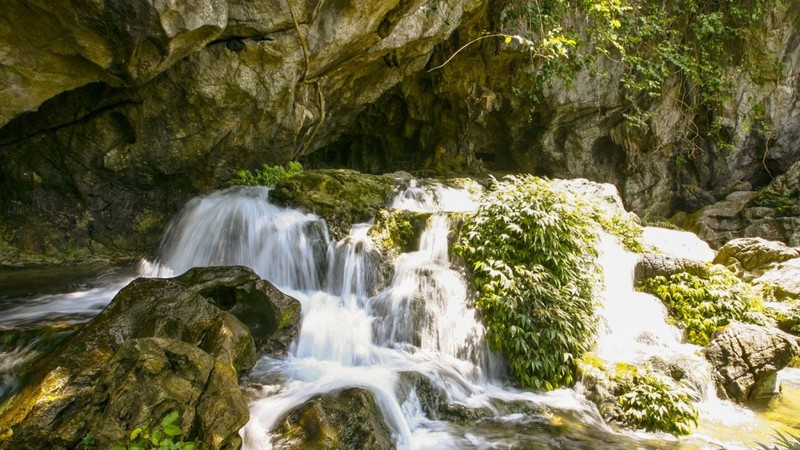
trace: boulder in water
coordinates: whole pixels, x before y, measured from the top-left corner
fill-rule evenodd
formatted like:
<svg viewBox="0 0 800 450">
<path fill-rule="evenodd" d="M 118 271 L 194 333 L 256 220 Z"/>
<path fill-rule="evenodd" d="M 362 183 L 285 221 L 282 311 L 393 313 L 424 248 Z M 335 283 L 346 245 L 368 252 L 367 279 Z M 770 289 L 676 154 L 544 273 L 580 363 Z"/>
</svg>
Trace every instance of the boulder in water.
<svg viewBox="0 0 800 450">
<path fill-rule="evenodd" d="M 188 439 L 202 442 L 206 448 L 238 448 L 240 442 L 237 431 L 248 419 L 246 404 L 236 381 L 256 361 L 256 346 L 247 326 L 233 315 L 238 313 L 246 322 L 256 324 L 256 340 L 260 348 L 273 348 L 282 353 L 298 330 L 299 302 L 278 294 L 276 303 L 271 303 L 272 287 L 247 268 L 239 267 L 194 268 L 182 276 L 170 279 L 136 279 L 121 291 L 107 308 L 47 358 L 42 358 L 32 367 L 29 382 L 5 403 L 0 421 L 0 449 L 53 448 L 74 448 L 88 432 L 104 443 L 124 442 L 128 432 L 138 425 L 157 422 L 172 408 L 181 414 Z"/>
<path fill-rule="evenodd" d="M 350 388 L 315 396 L 292 410 L 282 419 L 274 432 L 276 436 L 272 443 L 274 449 L 372 449 L 376 450 L 396 448 L 392 435 L 371 393 L 363 388 Z"/>
<path fill-rule="evenodd" d="M 704 350 L 705 356 L 711 363 L 714 369 L 714 377 L 720 395 L 735 401 L 741 402 L 758 395 L 776 385 L 776 374 L 788 364 L 793 357 L 800 355 L 800 343 L 797 338 L 776 329 L 741 323 L 733 323 L 715 334 L 714 338 Z"/>
</svg>

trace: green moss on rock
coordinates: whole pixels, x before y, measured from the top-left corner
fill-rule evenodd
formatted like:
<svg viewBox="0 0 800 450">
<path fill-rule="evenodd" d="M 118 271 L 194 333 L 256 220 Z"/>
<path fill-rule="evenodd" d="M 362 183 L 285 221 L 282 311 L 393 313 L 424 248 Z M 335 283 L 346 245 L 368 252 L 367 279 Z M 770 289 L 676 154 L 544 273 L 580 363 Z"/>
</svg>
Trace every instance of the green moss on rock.
<svg viewBox="0 0 800 450">
<path fill-rule="evenodd" d="M 375 217 L 379 209 L 387 204 L 395 192 L 396 179 L 387 175 L 369 175 L 350 170 L 329 169 L 327 170 L 309 170 L 277 183 L 271 194 L 271 199 L 279 205 L 304 209 L 319 215 L 326 220 L 332 236 L 337 239 L 343 237 L 354 223 L 365 222 Z"/>
<path fill-rule="evenodd" d="M 431 214 L 401 210 L 387 210 L 383 209 L 378 211 L 373 225 L 369 231 L 369 235 L 380 248 L 391 256 L 396 256 L 400 253 L 413 251 L 417 249 L 419 242 L 419 238 Z"/>
</svg>

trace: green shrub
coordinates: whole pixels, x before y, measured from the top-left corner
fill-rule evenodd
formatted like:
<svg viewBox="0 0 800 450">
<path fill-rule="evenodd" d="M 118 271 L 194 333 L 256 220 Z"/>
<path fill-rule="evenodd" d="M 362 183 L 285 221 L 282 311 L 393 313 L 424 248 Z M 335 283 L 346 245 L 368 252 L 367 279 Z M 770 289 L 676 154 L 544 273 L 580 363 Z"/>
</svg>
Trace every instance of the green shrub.
<svg viewBox="0 0 800 450">
<path fill-rule="evenodd" d="M 798 200 L 797 196 L 785 191 L 781 192 L 778 192 L 770 190 L 765 190 L 759 193 L 758 197 L 754 200 L 754 204 L 757 206 L 773 208 L 778 216 L 785 216 L 791 213 L 792 208 L 797 204 Z"/>
<path fill-rule="evenodd" d="M 244 184 L 252 186 L 273 186 L 279 182 L 289 178 L 302 172 L 304 167 L 298 162 L 292 161 L 283 166 L 278 165 L 272 166 L 265 164 L 260 168 L 254 171 L 244 170 L 239 170 L 236 175 L 237 179 Z"/>
<path fill-rule="evenodd" d="M 597 225 L 585 211 L 589 206 L 582 196 L 572 194 L 546 180 L 530 176 L 509 177 L 497 183 L 485 194 L 484 203 L 473 216 L 466 216 L 455 250 L 465 257 L 473 273 L 473 281 L 479 293 L 477 303 L 488 330 L 487 337 L 491 346 L 507 355 L 511 371 L 523 386 L 550 389 L 573 384 L 575 380 L 575 359 L 591 348 L 596 327 L 594 290 L 598 277 L 596 265 Z"/>
<path fill-rule="evenodd" d="M 636 429 L 645 429 L 649 431 L 664 431 L 679 435 L 686 435 L 690 433 L 693 426 L 697 425 L 698 413 L 692 404 L 690 396 L 686 390 L 660 378 L 654 374 L 641 374 L 635 373 L 624 375 L 617 379 L 617 383 L 614 392 L 617 397 L 617 408 L 613 410 L 613 419 L 628 427 Z"/>
<path fill-rule="evenodd" d="M 797 335 L 800 335 L 800 303 L 795 303 L 791 308 L 786 311 L 780 311 L 770 310 L 769 315 L 776 321 L 779 328 L 783 331 Z"/>
<path fill-rule="evenodd" d="M 735 320 L 760 324 L 764 324 L 763 303 L 759 291 L 741 280 L 728 270 L 721 266 L 713 266 L 706 279 L 684 272 L 674 274 L 669 277 L 659 276 L 645 280 L 642 289 L 660 298 L 669 311 L 671 321 L 684 329 L 689 342 L 703 346 L 708 344 L 714 331 L 719 327 L 724 326 Z"/>
<path fill-rule="evenodd" d="M 111 450 L 194 450 L 195 446 L 194 442 L 185 442 L 179 439 L 183 431 L 175 423 L 179 418 L 179 412 L 173 411 L 164 416 L 161 421 L 159 426 L 151 430 L 149 426 L 139 426 L 132 431 L 129 436 L 129 442 L 126 444 L 118 444 L 111 447 Z"/>
</svg>

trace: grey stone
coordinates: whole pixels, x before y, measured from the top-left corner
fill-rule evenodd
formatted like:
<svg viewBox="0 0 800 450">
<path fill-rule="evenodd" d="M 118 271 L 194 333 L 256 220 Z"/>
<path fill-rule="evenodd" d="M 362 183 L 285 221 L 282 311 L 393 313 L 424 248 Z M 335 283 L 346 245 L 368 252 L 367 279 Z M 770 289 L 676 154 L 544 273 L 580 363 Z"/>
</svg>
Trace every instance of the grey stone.
<svg viewBox="0 0 800 450">
<path fill-rule="evenodd" d="M 738 402 L 742 402 L 752 397 L 755 392 L 762 394 L 773 389 L 770 385 L 774 385 L 774 375 L 788 364 L 792 358 L 800 354 L 800 345 L 797 338 L 779 330 L 741 323 L 733 323 L 715 334 L 708 346 L 704 350 L 704 354 L 714 369 L 713 377 L 718 387 L 718 394 Z"/>
</svg>

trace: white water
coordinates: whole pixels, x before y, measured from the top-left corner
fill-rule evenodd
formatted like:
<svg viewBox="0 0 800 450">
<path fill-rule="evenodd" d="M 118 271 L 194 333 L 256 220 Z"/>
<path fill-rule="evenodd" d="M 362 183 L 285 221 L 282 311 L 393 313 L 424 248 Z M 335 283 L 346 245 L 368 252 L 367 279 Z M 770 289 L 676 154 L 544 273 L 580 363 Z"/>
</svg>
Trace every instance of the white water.
<svg viewBox="0 0 800 450">
<path fill-rule="evenodd" d="M 531 436 L 540 432 L 530 426 L 572 417 L 578 436 L 618 436 L 603 422 L 595 407 L 574 390 L 562 389 L 548 393 L 521 392 L 503 385 L 502 362 L 484 347 L 483 328 L 470 305 L 470 292 L 461 273 L 452 267 L 448 254 L 449 217 L 443 211 L 468 211 L 476 208 L 476 200 L 464 190 L 413 183 L 397 196 L 391 207 L 433 213 L 415 251 L 399 256 L 391 280 L 384 280 L 378 268 L 376 251 L 368 236 L 369 224 L 356 225 L 346 239 L 331 243 L 324 221 L 313 215 L 270 205 L 266 188 L 233 188 L 191 201 L 167 231 L 156 264 L 144 262 L 139 274 L 150 276 L 172 276 L 195 266 L 233 264 L 246 265 L 302 302 L 303 319 L 300 335 L 285 359 L 262 358 L 249 376 L 252 388 L 250 405 L 251 421 L 241 430 L 245 449 L 269 449 L 272 429 L 285 414 L 313 396 L 347 387 L 359 386 L 372 392 L 400 448 L 416 449 L 465 448 L 549 448 Z M 706 426 L 698 432 L 703 444 L 720 440 L 703 434 L 712 427 L 743 427 L 754 418 L 750 411 L 716 400 L 696 347 L 680 343 L 680 333 L 666 323 L 664 307 L 652 297 L 632 291 L 632 269 L 635 258 L 610 240 L 604 240 L 602 252 L 606 278 L 602 327 L 596 353 L 609 361 L 641 364 L 656 357 L 671 361 L 690 372 Z M 0 325 L 40 321 L 52 314 L 96 315 L 130 278 L 75 293 L 43 297 L 0 316 Z M 495 418 L 486 425 L 459 426 L 427 417 L 415 387 L 406 377 L 406 373 L 417 373 L 443 392 L 448 403 L 495 411 Z M 666 252 L 708 260 L 714 253 L 690 234 L 647 228 L 646 240 Z M 541 414 L 500 413 L 497 404 L 517 401 L 550 410 Z M 22 355 L 0 354 L 0 361 L 13 367 Z M 636 447 L 641 440 L 626 434 L 625 446 Z"/>
</svg>

